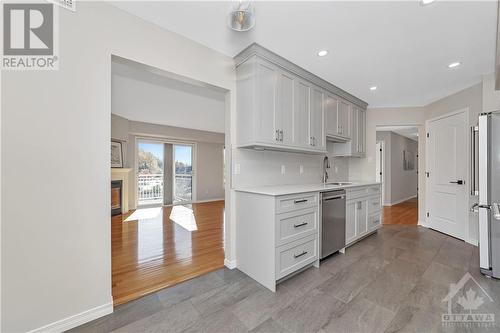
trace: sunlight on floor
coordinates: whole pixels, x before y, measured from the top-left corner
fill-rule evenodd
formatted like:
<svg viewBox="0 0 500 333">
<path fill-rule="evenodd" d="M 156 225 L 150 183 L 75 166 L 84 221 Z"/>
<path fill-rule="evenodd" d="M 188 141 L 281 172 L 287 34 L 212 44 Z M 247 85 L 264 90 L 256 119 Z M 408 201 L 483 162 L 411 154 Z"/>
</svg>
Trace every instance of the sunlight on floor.
<svg viewBox="0 0 500 333">
<path fill-rule="evenodd" d="M 154 208 L 150 208 L 138 209 L 134 212 L 126 219 L 125 218 L 125 222 L 128 222 L 138 220 L 143 220 L 156 218 L 157 216 L 161 214 L 162 208 L 160 207 L 156 207 Z"/>
<path fill-rule="evenodd" d="M 175 223 L 182 227 L 188 231 L 194 231 L 198 230 L 195 217 L 192 209 L 185 206 L 179 206 L 181 205 L 173 207 L 169 218 Z"/>
</svg>

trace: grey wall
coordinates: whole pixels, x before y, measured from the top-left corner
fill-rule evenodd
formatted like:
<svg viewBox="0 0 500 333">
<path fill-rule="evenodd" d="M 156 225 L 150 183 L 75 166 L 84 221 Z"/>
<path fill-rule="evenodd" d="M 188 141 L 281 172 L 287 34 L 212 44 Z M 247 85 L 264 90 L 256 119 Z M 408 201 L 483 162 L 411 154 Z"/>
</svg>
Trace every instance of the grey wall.
<svg viewBox="0 0 500 333">
<path fill-rule="evenodd" d="M 196 195 L 195 201 L 220 199 L 224 199 L 223 174 L 223 162 L 224 134 L 211 132 L 188 129 L 162 125 L 151 124 L 142 122 L 130 121 L 112 113 L 111 124 L 111 132 L 112 138 L 123 140 L 126 134 L 126 141 L 122 142 L 124 153 L 124 161 L 125 167 L 134 169 L 130 174 L 129 199 L 129 206 L 132 210 L 136 208 L 136 189 L 135 185 L 136 181 L 135 169 L 136 141 L 137 138 L 168 139 L 192 143 L 195 143 L 195 159 L 194 168 L 196 183 L 195 187 Z"/>
</svg>

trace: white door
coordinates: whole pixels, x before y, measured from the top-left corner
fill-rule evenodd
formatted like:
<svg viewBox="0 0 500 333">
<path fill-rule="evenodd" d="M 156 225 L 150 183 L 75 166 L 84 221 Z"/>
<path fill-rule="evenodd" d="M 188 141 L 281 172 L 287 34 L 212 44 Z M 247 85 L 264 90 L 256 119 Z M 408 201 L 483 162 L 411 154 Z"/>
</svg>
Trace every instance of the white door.
<svg viewBox="0 0 500 333">
<path fill-rule="evenodd" d="M 346 206 L 346 244 L 348 244 L 353 241 L 356 237 L 356 211 L 357 203 L 354 201 L 347 201 Z"/>
<path fill-rule="evenodd" d="M 427 203 L 428 223 L 431 228 L 460 239 L 465 239 L 468 213 L 468 194 L 466 184 L 468 169 L 467 110 L 448 116 L 427 122 L 428 133 L 427 144 L 428 157 L 427 166 L 427 186 L 428 190 Z"/>
</svg>

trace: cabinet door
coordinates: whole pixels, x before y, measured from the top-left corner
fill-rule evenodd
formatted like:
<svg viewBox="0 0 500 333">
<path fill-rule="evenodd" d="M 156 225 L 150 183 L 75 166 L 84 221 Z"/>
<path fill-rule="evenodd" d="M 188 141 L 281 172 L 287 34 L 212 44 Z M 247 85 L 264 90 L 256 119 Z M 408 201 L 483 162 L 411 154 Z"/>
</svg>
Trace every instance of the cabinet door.
<svg viewBox="0 0 500 333">
<path fill-rule="evenodd" d="M 314 149 L 323 150 L 325 149 L 324 124 L 324 94 L 322 90 L 318 87 L 313 86 L 311 93 L 310 120 L 309 124 L 310 134 L 310 144 Z"/>
<path fill-rule="evenodd" d="M 272 143 L 278 143 L 279 140 L 278 129 L 275 122 L 276 120 L 276 111 L 277 75 L 277 71 L 274 66 L 259 59 L 256 64 L 256 80 L 255 84 L 256 94 L 256 127 L 255 129 L 256 141 Z"/>
<path fill-rule="evenodd" d="M 356 107 L 352 107 L 350 111 L 350 127 L 351 141 L 350 145 L 351 149 L 351 155 L 354 156 L 358 155 L 358 127 L 359 109 Z"/>
<path fill-rule="evenodd" d="M 338 131 L 339 135 L 346 138 L 350 138 L 350 128 L 349 124 L 350 112 L 350 104 L 342 100 L 339 100 L 338 105 Z"/>
<path fill-rule="evenodd" d="M 294 121 L 293 125 L 294 129 L 294 141 L 295 145 L 301 147 L 310 149 L 309 132 L 309 118 L 310 102 L 311 86 L 307 82 L 300 80 L 296 80 L 296 91 L 295 95 L 294 116 Z"/>
<path fill-rule="evenodd" d="M 275 120 L 276 127 L 279 132 L 278 144 L 291 145 L 294 143 L 294 130 L 293 126 L 294 120 L 293 121 L 294 114 L 293 110 L 294 106 L 294 85 L 295 77 L 290 73 L 280 70 L 278 73 L 276 109 Z"/>
<path fill-rule="evenodd" d="M 363 154 L 367 153 L 366 152 L 366 146 L 365 148 L 366 142 L 366 111 L 364 110 L 359 109 L 358 112 L 358 124 L 357 128 L 358 140 L 358 153 Z"/>
<path fill-rule="evenodd" d="M 356 237 L 359 237 L 363 235 L 367 232 L 367 202 L 366 200 L 356 201 Z"/>
<path fill-rule="evenodd" d="M 338 121 L 337 119 L 338 115 L 338 100 L 333 96 L 329 94 L 325 94 L 325 125 L 326 135 L 331 136 L 339 136 Z"/>
<path fill-rule="evenodd" d="M 345 234 L 346 241 L 346 245 L 355 240 L 356 238 L 356 202 L 354 201 L 347 201 L 346 206 L 346 236 Z"/>
</svg>

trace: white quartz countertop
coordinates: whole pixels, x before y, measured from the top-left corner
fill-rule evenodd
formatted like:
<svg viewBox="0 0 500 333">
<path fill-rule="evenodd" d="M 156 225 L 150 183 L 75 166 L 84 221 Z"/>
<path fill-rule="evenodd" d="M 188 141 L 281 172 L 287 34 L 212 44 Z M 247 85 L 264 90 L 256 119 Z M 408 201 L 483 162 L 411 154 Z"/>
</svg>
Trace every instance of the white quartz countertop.
<svg viewBox="0 0 500 333">
<path fill-rule="evenodd" d="M 380 185 L 380 182 L 354 182 L 345 185 L 319 184 L 308 184 L 286 185 L 265 186 L 242 188 L 237 188 L 234 190 L 241 192 L 245 192 L 273 196 L 277 196 L 313 192 L 322 192 L 334 190 L 339 189 L 344 189 L 356 187 L 361 187 L 375 185 Z"/>
</svg>

